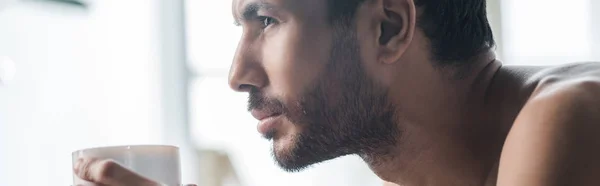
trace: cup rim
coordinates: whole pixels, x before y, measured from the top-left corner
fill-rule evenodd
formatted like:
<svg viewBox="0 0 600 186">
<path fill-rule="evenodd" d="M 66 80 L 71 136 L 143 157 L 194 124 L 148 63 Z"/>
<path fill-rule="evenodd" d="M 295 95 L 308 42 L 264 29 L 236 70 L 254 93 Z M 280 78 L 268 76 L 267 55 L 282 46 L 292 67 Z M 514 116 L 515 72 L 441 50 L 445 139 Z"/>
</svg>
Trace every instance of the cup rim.
<svg viewBox="0 0 600 186">
<path fill-rule="evenodd" d="M 118 145 L 114 146 L 103 146 L 93 147 L 81 149 L 76 150 L 71 153 L 72 155 L 76 155 L 77 153 L 94 150 L 105 150 L 112 149 L 110 150 L 125 149 L 132 149 L 145 148 L 149 148 L 168 149 L 178 151 L 179 149 L 179 147 L 172 145 Z"/>
</svg>

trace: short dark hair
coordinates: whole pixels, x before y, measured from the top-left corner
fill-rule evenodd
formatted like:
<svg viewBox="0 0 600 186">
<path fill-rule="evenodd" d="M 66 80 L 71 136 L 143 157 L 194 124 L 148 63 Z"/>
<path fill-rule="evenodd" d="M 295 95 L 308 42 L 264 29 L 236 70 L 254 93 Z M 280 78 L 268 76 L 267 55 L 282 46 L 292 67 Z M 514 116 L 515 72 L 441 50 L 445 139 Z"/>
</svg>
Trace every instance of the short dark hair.
<svg viewBox="0 0 600 186">
<path fill-rule="evenodd" d="M 459 62 L 468 61 L 473 57 L 494 47 L 495 43 L 490 25 L 487 18 L 486 4 L 486 0 L 415 0 L 415 5 L 423 10 L 417 21 L 417 25 L 430 40 L 431 47 L 434 60 L 442 64 L 455 65 L 461 65 Z M 359 6 L 369 0 L 328 0 L 329 18 L 329 22 L 334 23 L 351 24 L 357 10 Z"/>
</svg>

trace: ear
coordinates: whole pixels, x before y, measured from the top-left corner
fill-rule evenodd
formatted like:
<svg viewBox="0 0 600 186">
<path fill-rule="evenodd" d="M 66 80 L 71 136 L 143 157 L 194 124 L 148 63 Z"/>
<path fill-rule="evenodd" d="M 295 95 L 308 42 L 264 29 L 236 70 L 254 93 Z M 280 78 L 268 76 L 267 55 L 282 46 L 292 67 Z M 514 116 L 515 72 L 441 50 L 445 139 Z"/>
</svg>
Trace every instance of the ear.
<svg viewBox="0 0 600 186">
<path fill-rule="evenodd" d="M 416 8 L 413 0 L 382 0 L 378 3 L 379 17 L 378 39 L 379 51 L 379 61 L 388 64 L 397 62 L 407 50 L 413 38 L 416 27 Z"/>
</svg>

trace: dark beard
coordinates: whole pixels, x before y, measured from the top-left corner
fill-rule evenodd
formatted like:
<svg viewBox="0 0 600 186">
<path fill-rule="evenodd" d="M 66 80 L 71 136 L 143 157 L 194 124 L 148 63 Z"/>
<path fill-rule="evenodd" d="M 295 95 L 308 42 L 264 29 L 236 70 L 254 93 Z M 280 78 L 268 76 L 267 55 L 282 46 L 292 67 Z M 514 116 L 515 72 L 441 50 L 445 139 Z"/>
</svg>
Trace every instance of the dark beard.
<svg viewBox="0 0 600 186">
<path fill-rule="evenodd" d="M 368 155 L 379 154 L 387 154 L 386 150 L 395 145 L 400 133 L 396 120 L 395 108 L 387 96 L 387 89 L 379 85 L 375 81 L 368 77 L 361 64 L 360 51 L 356 35 L 353 29 L 345 29 L 338 27 L 334 33 L 334 41 L 330 61 L 327 65 L 324 72 L 297 103 L 293 113 L 279 100 L 266 98 L 259 91 L 251 91 L 249 99 L 249 107 L 267 109 L 281 112 L 292 123 L 301 129 L 292 138 L 295 142 L 293 146 L 281 151 L 273 150 L 273 154 L 278 164 L 287 171 L 293 172 L 301 170 L 316 163 L 351 154 L 358 154 L 364 157 Z M 264 136 L 271 139 L 277 131 L 271 131 Z"/>
</svg>

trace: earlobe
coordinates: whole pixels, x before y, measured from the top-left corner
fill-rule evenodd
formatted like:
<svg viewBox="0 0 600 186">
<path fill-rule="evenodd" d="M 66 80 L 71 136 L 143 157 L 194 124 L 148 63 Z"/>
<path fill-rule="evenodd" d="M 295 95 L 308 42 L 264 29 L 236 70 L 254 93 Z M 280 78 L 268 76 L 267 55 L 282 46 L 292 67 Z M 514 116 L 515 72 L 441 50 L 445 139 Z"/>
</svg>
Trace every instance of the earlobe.
<svg viewBox="0 0 600 186">
<path fill-rule="evenodd" d="M 380 23 L 380 34 L 379 38 L 380 54 L 380 61 L 387 64 L 395 63 L 404 54 L 411 42 L 416 28 L 416 9 L 413 0 L 383 0 L 383 18 Z"/>
</svg>

